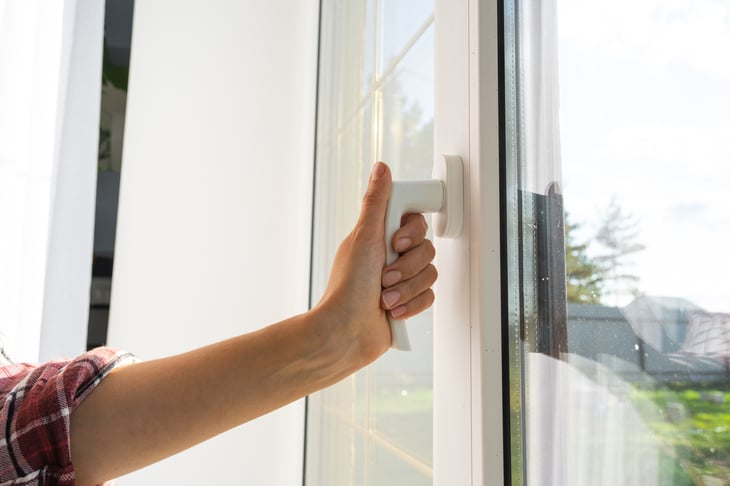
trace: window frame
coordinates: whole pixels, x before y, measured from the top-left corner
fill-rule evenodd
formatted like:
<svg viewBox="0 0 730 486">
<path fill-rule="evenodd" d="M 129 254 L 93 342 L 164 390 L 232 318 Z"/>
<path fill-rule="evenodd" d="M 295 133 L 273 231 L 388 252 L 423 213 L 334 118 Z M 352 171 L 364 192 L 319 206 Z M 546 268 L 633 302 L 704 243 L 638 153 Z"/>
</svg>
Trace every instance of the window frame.
<svg viewBox="0 0 730 486">
<path fill-rule="evenodd" d="M 437 261 L 440 275 L 435 308 L 434 373 L 434 485 L 503 485 L 509 481 L 509 459 L 505 439 L 509 436 L 505 410 L 508 401 L 503 353 L 506 306 L 502 291 L 506 267 L 503 219 L 504 197 L 502 89 L 502 2 L 495 0 L 468 0 L 459 2 L 436 0 L 436 89 L 434 154 L 451 153 L 461 155 L 464 162 L 465 192 L 465 225 L 462 236 L 455 240 L 436 239 Z"/>
<path fill-rule="evenodd" d="M 435 59 L 434 158 L 444 154 L 458 154 L 464 162 L 464 227 L 460 236 L 454 239 L 435 238 L 439 279 L 436 285 L 437 300 L 434 306 L 434 386 L 433 485 L 481 485 L 500 486 L 508 483 L 510 470 L 507 413 L 508 402 L 503 348 L 506 342 L 503 331 L 506 327 L 506 301 L 502 290 L 506 275 L 506 250 L 504 238 L 504 188 L 502 53 L 502 2 L 498 0 L 435 0 Z"/>
</svg>

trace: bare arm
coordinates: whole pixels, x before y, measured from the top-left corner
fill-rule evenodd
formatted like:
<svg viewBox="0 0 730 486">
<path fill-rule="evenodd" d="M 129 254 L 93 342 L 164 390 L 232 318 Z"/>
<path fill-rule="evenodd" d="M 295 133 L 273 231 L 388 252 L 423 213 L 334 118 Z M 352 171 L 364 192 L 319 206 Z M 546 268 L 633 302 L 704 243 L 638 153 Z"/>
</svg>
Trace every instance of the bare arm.
<svg viewBox="0 0 730 486">
<path fill-rule="evenodd" d="M 417 314 L 431 305 L 434 296 L 430 288 L 437 274 L 430 262 L 434 255 L 433 246 L 425 239 L 425 222 L 421 215 L 409 217 L 394 239 L 406 238 L 403 256 L 384 270 L 385 253 L 383 238 L 385 209 L 390 189 L 390 172 L 383 163 L 375 167 L 364 201 L 360 218 L 352 233 L 340 245 L 325 294 L 319 304 L 311 311 L 256 331 L 180 355 L 120 368 L 105 379 L 72 415 L 71 426 L 72 457 L 79 486 L 93 485 L 144 467 L 336 382 L 371 362 L 387 350 L 390 344 L 390 333 L 384 309 L 399 309 L 401 318 Z M 400 295 L 397 300 L 386 305 L 383 294 L 395 290 Z"/>
</svg>

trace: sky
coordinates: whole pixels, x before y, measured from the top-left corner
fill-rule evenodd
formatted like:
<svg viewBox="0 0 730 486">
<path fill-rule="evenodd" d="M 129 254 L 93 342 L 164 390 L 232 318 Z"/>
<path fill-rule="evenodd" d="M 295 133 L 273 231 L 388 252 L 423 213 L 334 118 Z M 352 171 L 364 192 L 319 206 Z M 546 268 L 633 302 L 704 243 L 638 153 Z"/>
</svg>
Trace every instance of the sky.
<svg viewBox="0 0 730 486">
<path fill-rule="evenodd" d="M 583 225 L 578 237 L 589 241 L 594 234 L 603 208 L 615 197 L 623 209 L 637 218 L 638 241 L 647 247 L 634 257 L 631 272 L 640 277 L 639 288 L 648 295 L 683 297 L 712 312 L 730 312 L 730 152 L 730 2 L 723 0 L 615 0 L 608 2 L 577 0 L 557 0 L 558 26 L 562 171 L 565 206 L 573 221 Z"/>
</svg>

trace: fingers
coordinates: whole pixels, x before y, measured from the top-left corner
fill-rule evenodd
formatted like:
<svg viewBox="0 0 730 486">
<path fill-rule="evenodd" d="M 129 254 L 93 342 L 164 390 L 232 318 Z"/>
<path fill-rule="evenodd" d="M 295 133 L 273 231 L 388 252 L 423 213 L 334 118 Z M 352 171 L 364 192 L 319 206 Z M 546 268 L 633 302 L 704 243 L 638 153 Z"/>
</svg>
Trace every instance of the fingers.
<svg viewBox="0 0 730 486">
<path fill-rule="evenodd" d="M 434 299 L 433 293 L 430 289 L 436 278 L 436 270 L 430 263 L 435 255 L 435 250 L 431 241 L 425 239 L 428 228 L 425 218 L 422 214 L 407 214 L 402 217 L 401 227 L 393 236 L 391 243 L 394 250 L 400 255 L 396 261 L 384 269 L 381 284 L 386 290 L 382 295 L 383 307 L 388 310 L 393 318 L 404 319 L 417 314 L 430 307 Z"/>
<path fill-rule="evenodd" d="M 389 310 L 394 318 L 404 319 L 420 312 L 429 307 L 433 301 L 433 294 L 431 287 L 435 282 L 438 276 L 436 268 L 432 264 L 428 264 L 412 277 L 403 279 L 385 289 L 382 294 L 382 305 L 384 309 Z M 389 270 L 392 272 L 397 272 L 397 270 Z"/>
<path fill-rule="evenodd" d="M 385 289 L 381 295 L 382 305 L 394 318 L 405 319 L 421 312 L 431 306 L 434 300 L 434 295 L 431 287 L 437 279 L 437 271 L 431 263 L 436 253 L 432 242 L 426 239 L 428 227 L 423 214 L 408 214 L 403 217 L 400 228 L 396 231 L 391 242 L 394 250 L 400 254 L 399 258 L 392 264 L 385 268 L 381 275 L 382 285 Z M 389 168 L 383 162 L 378 162 L 373 167 L 363 202 L 358 225 L 360 232 L 383 241 L 385 215 L 392 185 L 392 178 Z"/>
<path fill-rule="evenodd" d="M 384 289 L 381 298 L 383 308 L 389 311 L 393 318 L 404 319 L 414 316 L 431 306 L 434 300 L 434 295 L 431 289 L 437 278 L 437 272 L 434 266 L 430 263 L 435 256 L 435 249 L 432 242 L 425 238 L 428 229 L 426 221 L 422 214 L 409 214 L 404 216 L 402 226 L 394 235 L 392 242 L 394 250 L 400 254 L 399 258 L 383 270 L 381 283 Z"/>
<path fill-rule="evenodd" d="M 382 277 L 382 286 L 386 288 L 390 287 L 401 281 L 412 279 L 418 275 L 435 257 L 435 249 L 431 240 L 423 240 L 420 245 L 402 254 L 395 262 L 384 269 Z"/>
<path fill-rule="evenodd" d="M 422 214 L 407 214 L 402 217 L 401 227 L 394 235 L 391 242 L 393 249 L 398 253 L 402 253 L 421 244 L 425 239 L 428 228 L 425 218 Z"/>
</svg>

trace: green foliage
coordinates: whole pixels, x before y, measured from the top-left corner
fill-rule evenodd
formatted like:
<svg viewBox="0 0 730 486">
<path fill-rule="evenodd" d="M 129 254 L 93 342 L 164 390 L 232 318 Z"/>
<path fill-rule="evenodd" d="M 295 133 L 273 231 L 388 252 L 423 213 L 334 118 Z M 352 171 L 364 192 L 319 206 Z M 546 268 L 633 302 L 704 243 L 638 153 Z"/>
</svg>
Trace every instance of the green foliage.
<svg viewBox="0 0 730 486">
<path fill-rule="evenodd" d="M 603 248 L 603 252 L 596 256 L 595 260 L 602 268 L 604 280 L 606 286 L 604 294 L 611 294 L 615 296 L 628 295 L 638 297 L 641 293 L 637 286 L 639 277 L 630 272 L 631 262 L 630 257 L 646 248 L 643 244 L 637 242 L 639 234 L 638 227 L 639 223 L 635 216 L 624 211 L 614 196 L 606 209 L 596 235 L 596 240 Z"/>
<path fill-rule="evenodd" d="M 418 100 L 409 95 L 403 88 L 399 79 L 395 78 L 388 83 L 383 92 L 383 113 L 382 138 L 380 142 L 381 157 L 388 161 L 392 168 L 398 169 L 398 177 L 406 179 L 418 179 L 430 177 L 430 170 L 433 158 L 433 120 L 432 116 L 425 114 Z"/>
<path fill-rule="evenodd" d="M 635 390 L 630 397 L 647 425 L 661 442 L 667 460 L 662 462 L 662 473 L 676 480 L 668 484 L 715 484 L 706 482 L 710 478 L 714 480 L 730 478 L 730 410 L 727 405 L 730 401 L 730 393 L 714 390 L 699 391 L 691 388 L 676 390 Z M 671 408 L 684 410 L 683 414 L 668 414 Z M 685 477 L 689 480 L 677 481 Z M 722 482 L 717 484 L 729 484 Z"/>
<path fill-rule="evenodd" d="M 127 91 L 128 87 L 129 67 L 128 65 L 124 66 L 116 66 L 111 63 L 106 44 L 106 39 L 104 44 L 102 74 L 102 85 L 110 84 L 119 89 Z"/>
<path fill-rule="evenodd" d="M 635 297 L 641 294 L 637 286 L 639 278 L 629 271 L 632 264 L 631 257 L 646 248 L 643 244 L 637 242 L 638 236 L 638 221 L 632 214 L 624 212 L 614 197 L 600 219 L 598 230 L 593 241 L 576 241 L 576 232 L 581 225 L 570 221 L 569 214 L 565 213 L 565 236 L 567 301 L 575 303 L 596 304 L 616 304 L 616 301 L 606 302 L 610 296 L 618 297 L 626 295 Z M 597 244 L 598 250 L 593 244 Z"/>
<path fill-rule="evenodd" d="M 571 222 L 566 212 L 564 221 L 565 231 L 565 251 L 567 295 L 567 301 L 574 303 L 596 304 L 600 303 L 604 278 L 602 268 L 587 254 L 588 242 L 579 243 L 575 241 L 575 230 L 581 226 Z"/>
</svg>

